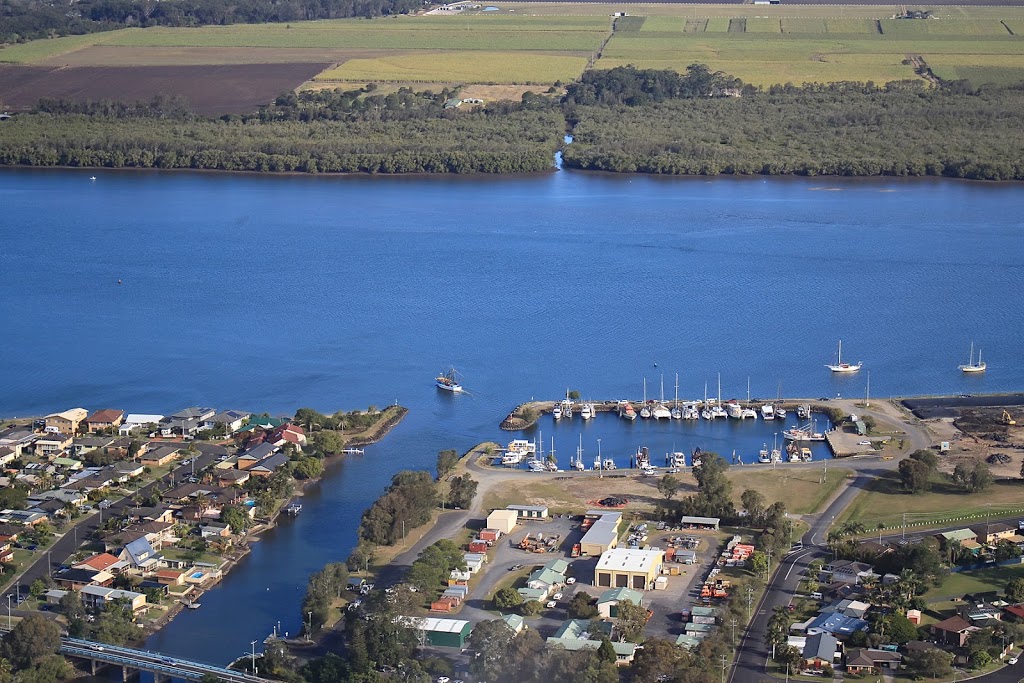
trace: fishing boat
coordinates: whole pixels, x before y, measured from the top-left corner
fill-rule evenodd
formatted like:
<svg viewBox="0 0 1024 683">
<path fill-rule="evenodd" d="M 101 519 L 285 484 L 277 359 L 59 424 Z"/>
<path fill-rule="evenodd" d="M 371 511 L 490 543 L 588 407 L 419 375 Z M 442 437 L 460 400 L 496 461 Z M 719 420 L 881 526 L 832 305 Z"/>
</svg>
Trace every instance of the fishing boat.
<svg viewBox="0 0 1024 683">
<path fill-rule="evenodd" d="M 844 363 L 841 356 L 842 348 L 842 343 L 839 339 L 837 357 L 837 362 L 831 365 L 826 363 L 826 366 L 834 373 L 850 373 L 858 371 L 862 366 L 862 361 L 860 361 L 856 364 Z"/>
<path fill-rule="evenodd" d="M 770 404 L 763 404 L 760 410 L 762 419 L 766 421 L 773 421 L 775 418 L 775 411 L 774 407 Z"/>
<path fill-rule="evenodd" d="M 965 373 L 980 373 L 986 371 L 986 363 L 982 361 L 980 347 L 979 349 L 977 363 L 974 359 L 974 343 L 971 342 L 970 356 L 968 364 L 963 364 L 959 366 L 959 370 Z"/>
<path fill-rule="evenodd" d="M 302 510 L 302 505 L 299 503 L 292 503 L 285 507 L 285 511 L 287 514 L 296 515 Z"/>
<path fill-rule="evenodd" d="M 463 392 L 463 388 L 457 379 L 458 374 L 454 368 L 450 368 L 449 370 L 441 373 L 435 378 L 436 386 L 440 389 L 455 393 Z"/>
<path fill-rule="evenodd" d="M 812 461 L 813 455 L 811 449 L 806 447 L 800 449 L 801 458 L 804 462 L 808 462 Z"/>
<path fill-rule="evenodd" d="M 637 450 L 635 457 L 635 464 L 638 469 L 645 469 L 650 467 L 649 449 L 645 446 L 640 446 Z"/>
<path fill-rule="evenodd" d="M 771 463 L 771 456 L 766 444 L 765 443 L 760 451 L 759 450 L 758 461 L 760 463 Z"/>
<path fill-rule="evenodd" d="M 602 469 L 607 470 L 615 470 L 616 466 L 613 459 L 607 458 L 602 461 Z"/>
<path fill-rule="evenodd" d="M 570 400 L 567 390 L 566 397 L 561 402 L 561 416 L 565 418 L 571 419 L 573 416 L 573 408 L 574 404 L 571 398 Z"/>
<path fill-rule="evenodd" d="M 802 420 L 809 419 L 811 413 L 811 409 L 809 404 L 800 404 L 797 408 L 797 417 Z"/>
<path fill-rule="evenodd" d="M 593 404 L 586 401 L 582 406 L 580 412 L 581 419 L 588 420 L 595 416 L 594 415 L 595 410 Z"/>
<path fill-rule="evenodd" d="M 627 400 L 623 400 L 618 402 L 618 414 L 620 418 L 632 421 L 636 419 L 637 415 L 635 410 L 631 403 Z"/>
<path fill-rule="evenodd" d="M 816 431 L 816 421 L 812 424 L 806 424 L 800 427 L 794 427 L 783 432 L 784 439 L 792 441 L 825 441 L 825 435 Z"/>
<path fill-rule="evenodd" d="M 800 453 L 795 450 L 789 454 L 789 462 L 800 462 L 801 458 Z"/>
</svg>

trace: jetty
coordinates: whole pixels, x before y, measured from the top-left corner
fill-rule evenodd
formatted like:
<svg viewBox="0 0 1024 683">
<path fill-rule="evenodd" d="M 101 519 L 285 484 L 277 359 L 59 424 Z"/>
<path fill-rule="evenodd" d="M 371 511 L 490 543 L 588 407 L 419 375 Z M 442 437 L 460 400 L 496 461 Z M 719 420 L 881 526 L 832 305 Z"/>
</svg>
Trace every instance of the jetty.
<svg viewBox="0 0 1024 683">
<path fill-rule="evenodd" d="M 292 503 L 287 506 L 283 509 L 286 513 L 294 516 L 299 514 L 302 509 L 302 505 L 299 503 Z"/>
</svg>

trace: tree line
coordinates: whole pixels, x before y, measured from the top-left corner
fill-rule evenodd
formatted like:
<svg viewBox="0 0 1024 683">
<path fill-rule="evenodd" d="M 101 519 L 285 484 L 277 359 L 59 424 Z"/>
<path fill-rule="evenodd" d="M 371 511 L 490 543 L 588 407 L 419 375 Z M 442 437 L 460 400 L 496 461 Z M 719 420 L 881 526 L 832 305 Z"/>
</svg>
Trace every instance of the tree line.
<svg viewBox="0 0 1024 683">
<path fill-rule="evenodd" d="M 129 27 L 170 26 L 181 27 L 243 23 L 265 23 L 360 17 L 370 18 L 387 15 L 404 14 L 417 10 L 430 3 L 423 0 L 243 0 L 227 3 L 216 0 L 163 0 L 155 3 L 141 0 L 81 0 L 70 5 L 52 0 L 0 0 L 0 42 L 11 43 L 63 35 L 83 34 Z"/>
</svg>

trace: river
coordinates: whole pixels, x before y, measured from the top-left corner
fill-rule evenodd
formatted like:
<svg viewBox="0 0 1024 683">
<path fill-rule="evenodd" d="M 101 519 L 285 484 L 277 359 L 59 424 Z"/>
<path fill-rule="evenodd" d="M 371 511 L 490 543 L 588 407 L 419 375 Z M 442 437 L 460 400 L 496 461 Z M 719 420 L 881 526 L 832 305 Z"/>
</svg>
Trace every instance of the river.
<svg viewBox="0 0 1024 683">
<path fill-rule="evenodd" d="M 40 414 L 78 405 L 161 413 L 196 404 L 282 413 L 307 405 L 326 412 L 399 402 L 412 411 L 391 435 L 361 456 L 337 463 L 306 498 L 302 514 L 268 533 L 225 581 L 148 642 L 149 648 L 220 663 L 240 655 L 278 623 L 292 634 L 301 626 L 298 608 L 308 574 L 348 555 L 361 512 L 401 467 L 432 467 L 437 451 L 505 437 L 496 424 L 516 403 L 533 398 L 556 398 L 572 387 L 593 398 L 639 397 L 646 377 L 649 395 L 673 395 L 677 371 L 681 397 L 715 394 L 720 371 L 724 397 L 764 396 L 849 396 L 865 394 L 870 371 L 871 396 L 1020 390 L 1024 382 L 1019 346 L 1024 318 L 1017 298 L 1024 285 L 1024 186 L 935 180 L 689 179 L 558 173 L 518 178 L 353 178 L 96 171 L 4 170 L 0 176 L 1 359 L 0 415 Z M 629 431 L 610 418 L 585 427 L 588 463 L 599 439 L 623 466 L 636 445 L 651 445 L 655 457 L 670 447 L 740 448 L 741 455 L 774 436 L 767 424 L 716 435 L 679 426 Z M 453 397 L 436 391 L 431 378 L 450 364 L 462 372 L 469 395 Z M 565 460 L 575 449 L 580 428 L 542 424 Z M 833 377 L 822 365 L 833 361 L 839 338 L 847 360 L 866 364 L 857 376 Z M 982 350 L 989 372 L 971 378 L 958 372 L 973 339 Z"/>
</svg>

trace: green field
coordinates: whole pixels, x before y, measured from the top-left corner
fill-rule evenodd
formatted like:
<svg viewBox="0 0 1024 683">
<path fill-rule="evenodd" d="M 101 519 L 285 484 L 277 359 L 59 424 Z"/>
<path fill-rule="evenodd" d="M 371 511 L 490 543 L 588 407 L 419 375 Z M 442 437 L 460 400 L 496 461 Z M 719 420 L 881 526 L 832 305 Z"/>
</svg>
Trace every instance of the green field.
<svg viewBox="0 0 1024 683">
<path fill-rule="evenodd" d="M 965 526 L 984 519 L 989 513 L 993 517 L 1008 514 L 1024 509 L 1024 480 L 998 480 L 988 491 L 972 494 L 961 493 L 946 483 L 936 484 L 931 492 L 920 494 L 907 494 L 902 492 L 895 475 L 873 481 L 868 491 L 861 493 L 843 513 L 840 521 L 853 521 L 863 523 L 870 529 L 882 521 L 889 529 L 900 528 L 905 512 L 909 530 L 921 526 L 942 524 L 951 520 L 962 521 Z"/>
<path fill-rule="evenodd" d="M 467 51 L 463 52 L 440 52 L 398 55 L 366 59 L 351 59 L 337 67 L 325 71 L 315 77 L 315 81 L 339 80 L 364 82 L 377 80 L 400 81 L 479 83 L 537 83 L 550 84 L 556 81 L 571 81 L 579 77 L 586 65 L 586 59 L 581 57 L 495 52 Z"/>
<path fill-rule="evenodd" d="M 987 84 L 1002 86 L 1020 84 L 1024 79 L 1024 55 L 993 55 L 960 54 L 956 55 L 927 55 L 927 63 L 935 74 L 945 80 L 966 79 L 975 87 Z"/>
<path fill-rule="evenodd" d="M 745 489 L 755 489 L 764 495 L 769 504 L 780 501 L 786 504 L 788 512 L 796 514 L 808 514 L 816 512 L 822 505 L 853 472 L 843 468 L 829 468 L 824 485 L 820 482 L 820 470 L 804 468 L 788 470 L 784 468 L 776 470 L 748 470 L 734 467 L 729 470 L 728 477 L 732 484 L 734 501 L 740 507 L 740 499 Z"/>
<path fill-rule="evenodd" d="M 1014 578 L 1024 577 L 1024 565 L 994 568 L 976 571 L 952 573 L 945 577 L 939 586 L 931 589 L 924 595 L 926 600 L 933 600 L 949 596 L 960 597 L 968 593 L 986 592 L 995 590 L 1004 591 L 1007 583 Z"/>
<path fill-rule="evenodd" d="M 110 32 L 32 41 L 27 43 L 7 46 L 0 49 L 0 62 L 15 63 L 29 63 L 49 57 L 71 52 L 100 43 L 114 36 L 118 32 Z"/>
</svg>

